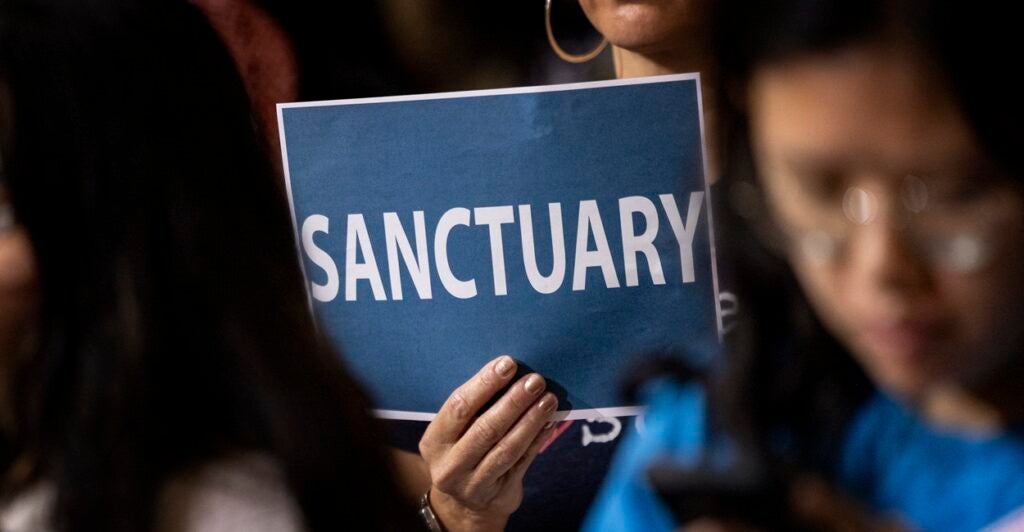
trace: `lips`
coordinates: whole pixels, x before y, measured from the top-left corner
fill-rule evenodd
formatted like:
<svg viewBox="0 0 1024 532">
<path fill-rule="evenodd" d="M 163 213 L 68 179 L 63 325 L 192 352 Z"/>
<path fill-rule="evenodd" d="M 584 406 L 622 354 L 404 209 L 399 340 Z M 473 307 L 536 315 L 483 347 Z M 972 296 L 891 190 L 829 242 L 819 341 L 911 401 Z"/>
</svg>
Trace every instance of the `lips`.
<svg viewBox="0 0 1024 532">
<path fill-rule="evenodd" d="M 862 336 L 865 342 L 878 354 L 899 363 L 921 363 L 931 355 L 935 353 L 943 335 L 944 329 L 938 320 L 930 319 L 906 319 L 886 320 L 880 319 L 869 322 L 862 330 Z"/>
</svg>

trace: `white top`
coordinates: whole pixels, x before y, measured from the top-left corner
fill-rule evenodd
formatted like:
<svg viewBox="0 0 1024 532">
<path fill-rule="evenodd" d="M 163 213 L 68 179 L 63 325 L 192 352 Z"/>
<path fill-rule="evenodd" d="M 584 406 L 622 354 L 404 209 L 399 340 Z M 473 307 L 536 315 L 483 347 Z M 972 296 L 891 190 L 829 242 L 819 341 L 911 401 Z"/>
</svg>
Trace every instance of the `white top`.
<svg viewBox="0 0 1024 532">
<path fill-rule="evenodd" d="M 281 473 L 272 460 L 262 455 L 246 454 L 231 459 L 214 462 L 170 481 L 162 493 L 157 519 L 157 530 L 161 532 L 301 532 L 305 530 L 300 510 L 287 489 Z M 18 496 L 0 510 L 0 530 L 7 532 L 42 532 L 50 530 L 49 515 L 55 493 L 52 485 L 42 482 Z"/>
</svg>

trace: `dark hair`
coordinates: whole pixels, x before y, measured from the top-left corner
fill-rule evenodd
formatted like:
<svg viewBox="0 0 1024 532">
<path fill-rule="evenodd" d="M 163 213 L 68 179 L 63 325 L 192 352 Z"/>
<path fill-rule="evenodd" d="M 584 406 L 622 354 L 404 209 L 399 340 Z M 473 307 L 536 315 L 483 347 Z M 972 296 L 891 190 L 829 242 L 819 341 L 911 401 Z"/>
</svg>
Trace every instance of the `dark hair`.
<svg viewBox="0 0 1024 532">
<path fill-rule="evenodd" d="M 429 6 L 430 20 L 419 20 L 420 27 L 440 24 L 443 41 L 430 43 L 448 54 L 427 65 L 413 63 L 409 53 L 403 50 L 396 33 L 401 25 L 395 23 L 394 14 L 407 8 L 388 9 L 387 2 L 360 0 L 325 2 L 314 0 L 255 0 L 256 4 L 266 10 L 281 26 L 293 43 L 298 71 L 299 100 L 339 99 L 485 87 L 452 86 L 468 82 L 461 77 L 470 65 L 485 63 L 492 68 L 499 67 L 504 75 L 520 84 L 538 79 L 546 73 L 538 61 L 542 54 L 549 54 L 543 27 L 543 2 L 483 2 L 462 0 L 422 3 Z M 588 36 L 594 33 L 577 5 L 578 19 L 575 25 L 589 29 Z M 555 8 L 556 16 L 575 10 Z"/>
<path fill-rule="evenodd" d="M 820 467 L 838 444 L 848 420 L 873 387 L 842 345 L 824 329 L 803 295 L 788 264 L 755 236 L 770 222 L 763 212 L 750 214 L 748 194 L 757 190 L 757 165 L 752 155 L 745 100 L 747 87 L 756 70 L 799 58 L 832 53 L 854 45 L 886 42 L 914 48 L 948 87 L 988 155 L 1018 180 L 1024 175 L 1022 135 L 1012 133 L 1023 118 L 1015 84 L 997 79 L 1008 74 L 990 72 L 984 57 L 1018 49 L 1014 17 L 997 2 L 967 4 L 937 0 L 770 0 L 760 1 L 720 0 L 714 4 L 712 49 L 718 65 L 717 121 L 723 173 L 720 236 L 724 253 L 736 269 L 737 292 L 744 308 L 732 337 L 721 400 L 727 421 L 739 436 L 767 453 L 785 440 L 789 454 L 808 466 Z"/>
<path fill-rule="evenodd" d="M 0 4 L 0 77 L 8 92 L 12 131 L 4 148 L 3 178 L 18 220 L 29 236 L 37 266 L 40 301 L 35 344 L 8 375 L 15 422 L 2 447 L 12 456 L 31 456 L 35 474 L 10 490 L 42 478 L 56 484 L 55 525 L 61 530 L 145 531 L 155 525 L 159 492 L 168 479 L 188 468 L 239 450 L 263 452 L 276 460 L 310 530 L 407 529 L 415 525 L 394 484 L 366 397 L 316 330 L 308 309 L 286 207 L 252 121 L 247 94 L 223 45 L 194 6 L 180 0 L 3 0 Z"/>
<path fill-rule="evenodd" d="M 386 22 L 380 3 L 361 0 L 341 2 L 323 2 L 307 0 L 257 0 L 253 2 L 266 11 L 283 29 L 294 47 L 300 100 L 318 100 L 352 98 L 408 93 L 413 86 L 387 33 Z"/>
</svg>

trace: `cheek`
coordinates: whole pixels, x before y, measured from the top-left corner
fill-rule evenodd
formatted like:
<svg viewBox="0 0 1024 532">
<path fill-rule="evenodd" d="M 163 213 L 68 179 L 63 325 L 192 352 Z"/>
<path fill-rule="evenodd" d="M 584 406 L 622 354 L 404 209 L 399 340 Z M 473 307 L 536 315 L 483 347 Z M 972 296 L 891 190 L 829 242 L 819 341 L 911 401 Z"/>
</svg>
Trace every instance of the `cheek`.
<svg viewBox="0 0 1024 532">
<path fill-rule="evenodd" d="M 882 305 L 876 298 L 886 296 L 862 284 L 840 267 L 819 264 L 791 257 L 790 263 L 810 304 L 829 332 L 841 342 L 880 385 L 911 395 L 939 382 L 953 382 L 972 387 L 981 386 L 1011 365 L 1020 363 L 1024 344 L 1024 246 L 1007 250 L 986 270 L 970 276 L 935 273 L 929 292 L 914 300 L 897 297 Z M 923 305 L 918 310 L 941 320 L 944 330 L 926 361 L 918 365 L 896 363 L 861 341 L 856 332 L 864 320 L 874 315 L 865 309 L 888 309 L 893 305 Z"/>
<path fill-rule="evenodd" d="M 27 237 L 23 231 L 16 229 L 0 235 L 0 341 L 3 349 L 16 340 L 19 332 L 23 332 L 24 323 L 37 303 L 37 277 L 33 254 Z"/>
<path fill-rule="evenodd" d="M 33 254 L 27 237 L 21 229 L 14 229 L 0 233 L 0 427 L 10 427 L 11 421 L 9 408 L 10 403 L 8 378 L 31 337 L 28 333 L 37 303 L 37 277 Z"/>
<path fill-rule="evenodd" d="M 966 381 L 983 380 L 1010 364 L 1013 357 L 1020 357 L 1024 338 L 1024 273 L 1021 266 L 1024 262 L 1024 252 L 1015 249 L 986 271 L 971 277 L 941 279 L 945 302 L 956 323 L 955 337 L 958 341 L 953 348 L 959 351 L 950 353 L 950 357 L 956 359 L 961 374 Z"/>
<path fill-rule="evenodd" d="M 842 270 L 834 266 L 818 264 L 804 259 L 791 257 L 789 261 L 794 271 L 804 293 L 816 314 L 832 334 L 836 335 L 841 340 L 846 340 L 845 331 L 849 328 L 844 319 L 850 315 L 841 310 L 850 307 L 849 294 L 841 289 L 846 285 Z"/>
<path fill-rule="evenodd" d="M 841 267 L 835 265 L 819 264 L 808 260 L 791 258 L 790 263 L 805 295 L 815 314 L 828 332 L 841 344 L 876 383 L 885 384 L 903 379 L 898 377 L 894 379 L 891 369 L 887 369 L 884 359 L 878 357 L 859 340 L 857 333 L 861 313 L 855 310 L 872 306 L 865 298 L 871 297 L 867 290 L 857 286 L 853 277 Z"/>
</svg>

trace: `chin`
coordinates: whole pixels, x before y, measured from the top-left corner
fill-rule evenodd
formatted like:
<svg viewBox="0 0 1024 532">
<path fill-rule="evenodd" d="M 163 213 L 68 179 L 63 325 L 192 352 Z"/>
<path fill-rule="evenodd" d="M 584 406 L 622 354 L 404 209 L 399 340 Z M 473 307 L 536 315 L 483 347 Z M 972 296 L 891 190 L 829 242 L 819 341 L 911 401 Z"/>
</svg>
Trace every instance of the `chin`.
<svg viewBox="0 0 1024 532">
<path fill-rule="evenodd" d="M 652 54 L 669 51 L 675 46 L 675 40 L 658 36 L 648 35 L 626 35 L 619 38 L 609 37 L 608 39 L 610 43 L 620 48 L 639 54 Z"/>
<path fill-rule="evenodd" d="M 887 364 L 881 363 L 868 372 L 871 379 L 880 388 L 888 394 L 897 398 L 911 402 L 915 402 L 923 397 L 940 382 L 944 380 L 939 369 L 928 365 L 904 364 Z"/>
<path fill-rule="evenodd" d="M 672 47 L 683 39 L 685 32 L 685 18 L 682 10 L 676 9 L 673 2 L 617 2 L 612 12 L 595 13 L 591 18 L 599 30 L 614 45 L 638 53 L 662 51 Z"/>
<path fill-rule="evenodd" d="M 895 379 L 876 383 L 881 391 L 885 392 L 885 394 L 895 399 L 912 403 L 916 403 L 925 396 L 929 386 L 927 383 L 911 380 Z"/>
</svg>

